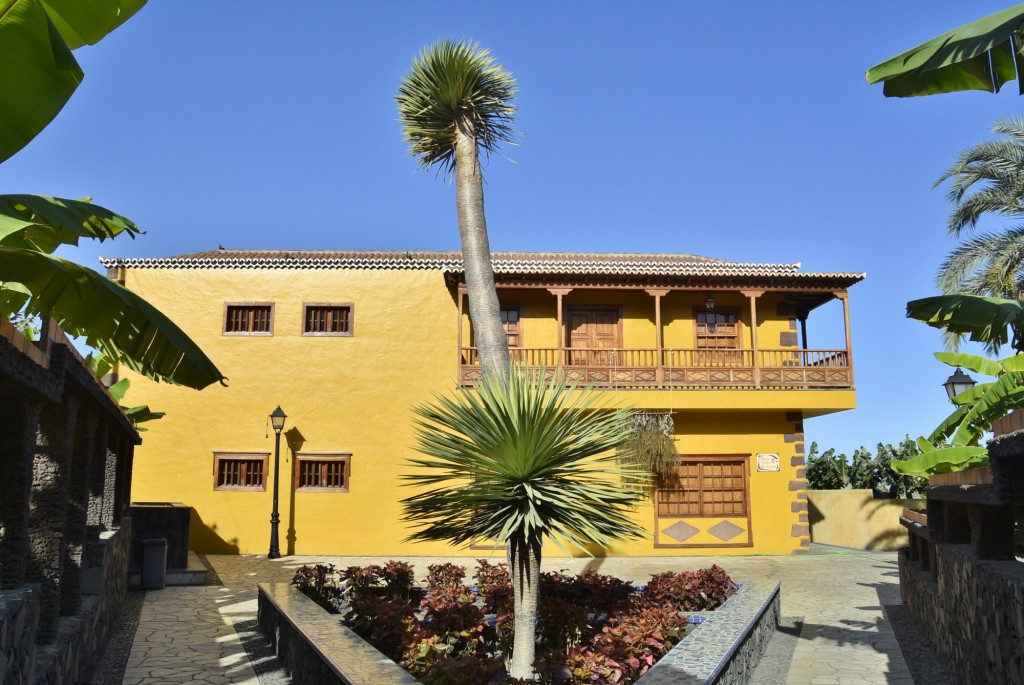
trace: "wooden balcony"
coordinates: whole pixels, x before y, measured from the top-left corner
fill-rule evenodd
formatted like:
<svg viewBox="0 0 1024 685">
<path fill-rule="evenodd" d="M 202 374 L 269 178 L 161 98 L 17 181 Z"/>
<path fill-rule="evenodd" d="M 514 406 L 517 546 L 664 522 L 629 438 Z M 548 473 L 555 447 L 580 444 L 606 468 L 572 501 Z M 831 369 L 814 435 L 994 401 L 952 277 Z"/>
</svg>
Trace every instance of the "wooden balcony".
<svg viewBox="0 0 1024 685">
<path fill-rule="evenodd" d="M 566 369 L 570 378 L 593 386 L 618 388 L 755 389 L 761 388 L 806 389 L 818 388 L 851 389 L 853 380 L 849 351 L 831 349 L 665 349 L 660 352 L 656 349 L 605 349 L 511 348 L 510 353 L 513 360 L 532 368 Z M 476 347 L 463 347 L 460 356 L 459 383 L 471 386 L 482 378 Z"/>
</svg>

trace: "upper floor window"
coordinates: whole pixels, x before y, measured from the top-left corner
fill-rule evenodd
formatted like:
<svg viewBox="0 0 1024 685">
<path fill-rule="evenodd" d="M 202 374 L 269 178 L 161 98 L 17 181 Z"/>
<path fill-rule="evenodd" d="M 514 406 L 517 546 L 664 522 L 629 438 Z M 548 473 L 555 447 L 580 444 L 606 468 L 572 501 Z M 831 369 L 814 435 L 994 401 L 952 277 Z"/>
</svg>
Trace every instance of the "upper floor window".
<svg viewBox="0 0 1024 685">
<path fill-rule="evenodd" d="M 348 492 L 349 488 L 351 454 L 306 454 L 296 453 L 296 491 Z"/>
<path fill-rule="evenodd" d="M 226 303 L 225 309 L 223 334 L 228 335 L 245 335 L 268 336 L 273 335 L 274 303 Z"/>
<path fill-rule="evenodd" d="M 214 452 L 214 490 L 252 491 L 266 491 L 267 469 L 269 453 L 250 453 Z"/>
<path fill-rule="evenodd" d="M 522 346 L 521 335 L 521 311 L 520 306 L 502 305 L 500 312 L 502 324 L 505 333 L 507 344 L 509 348 L 518 348 Z"/>
<path fill-rule="evenodd" d="M 704 365 L 745 365 L 743 353 L 740 349 L 740 314 L 738 309 L 717 308 L 713 310 L 701 309 L 695 310 L 695 347 L 699 350 L 694 357 L 696 363 Z"/>
<path fill-rule="evenodd" d="M 305 303 L 303 317 L 303 335 L 314 336 L 351 336 L 353 327 L 353 305 L 349 303 Z"/>
<path fill-rule="evenodd" d="M 695 311 L 696 333 L 696 348 L 701 349 L 734 349 L 739 347 L 739 311 L 735 309 L 719 309 L 709 310 L 705 309 Z"/>
</svg>

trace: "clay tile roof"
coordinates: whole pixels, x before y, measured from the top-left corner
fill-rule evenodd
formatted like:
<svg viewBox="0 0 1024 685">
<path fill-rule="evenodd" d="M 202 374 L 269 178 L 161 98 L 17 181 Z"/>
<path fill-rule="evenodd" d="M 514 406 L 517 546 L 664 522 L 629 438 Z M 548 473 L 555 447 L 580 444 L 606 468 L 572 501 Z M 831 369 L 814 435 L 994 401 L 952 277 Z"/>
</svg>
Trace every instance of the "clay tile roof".
<svg viewBox="0 0 1024 685">
<path fill-rule="evenodd" d="M 861 280 L 865 274 L 838 273 L 799 274 L 799 264 L 738 263 L 691 254 L 540 253 L 530 252 L 494 252 L 492 256 L 495 273 L 513 275 L 548 274 L 647 276 L 676 276 L 841 277 Z M 153 268 L 255 268 L 358 269 L 401 269 L 438 270 L 448 273 L 462 273 L 461 252 L 426 251 L 241 250 L 218 249 L 210 251 L 160 258 L 100 258 L 104 267 Z"/>
</svg>

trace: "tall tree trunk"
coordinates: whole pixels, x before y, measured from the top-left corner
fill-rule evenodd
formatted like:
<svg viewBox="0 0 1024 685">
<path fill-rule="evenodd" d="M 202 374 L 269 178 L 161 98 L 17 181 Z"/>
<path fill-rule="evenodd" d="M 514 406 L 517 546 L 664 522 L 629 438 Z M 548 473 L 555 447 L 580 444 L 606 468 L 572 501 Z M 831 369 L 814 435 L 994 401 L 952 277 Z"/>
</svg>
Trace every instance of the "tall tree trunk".
<svg viewBox="0 0 1024 685">
<path fill-rule="evenodd" d="M 500 316 L 500 307 L 496 291 L 484 209 L 482 175 L 479 163 L 477 145 L 472 121 L 464 117 L 457 121 L 455 142 L 456 174 L 456 197 L 462 253 L 472 328 L 483 374 L 506 379 L 510 365 L 507 343 Z"/>
<path fill-rule="evenodd" d="M 541 557 L 541 540 L 528 541 L 517 537 L 508 540 L 509 548 L 509 565 L 514 598 L 514 632 L 513 647 L 509 669 L 509 675 L 514 678 L 520 678 L 530 681 L 534 680 L 534 669 L 537 613 L 539 597 L 539 580 Z"/>
</svg>

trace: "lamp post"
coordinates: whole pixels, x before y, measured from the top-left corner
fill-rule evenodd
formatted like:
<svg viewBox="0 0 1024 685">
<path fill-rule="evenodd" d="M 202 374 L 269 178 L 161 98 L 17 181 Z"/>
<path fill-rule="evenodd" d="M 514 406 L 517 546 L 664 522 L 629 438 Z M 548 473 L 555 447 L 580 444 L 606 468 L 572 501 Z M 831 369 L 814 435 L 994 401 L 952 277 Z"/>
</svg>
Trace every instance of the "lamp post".
<svg viewBox="0 0 1024 685">
<path fill-rule="evenodd" d="M 273 488 L 273 503 L 270 521 L 271 525 L 270 545 L 268 559 L 275 559 L 280 557 L 278 528 L 280 519 L 278 508 L 279 480 L 280 445 L 281 433 L 285 424 L 286 415 L 279 405 L 269 416 L 275 435 L 274 483 Z"/>
<path fill-rule="evenodd" d="M 951 403 L 956 396 L 970 389 L 976 385 L 976 381 L 957 367 L 955 372 L 946 381 L 943 385 L 946 390 L 949 399 Z"/>
</svg>

